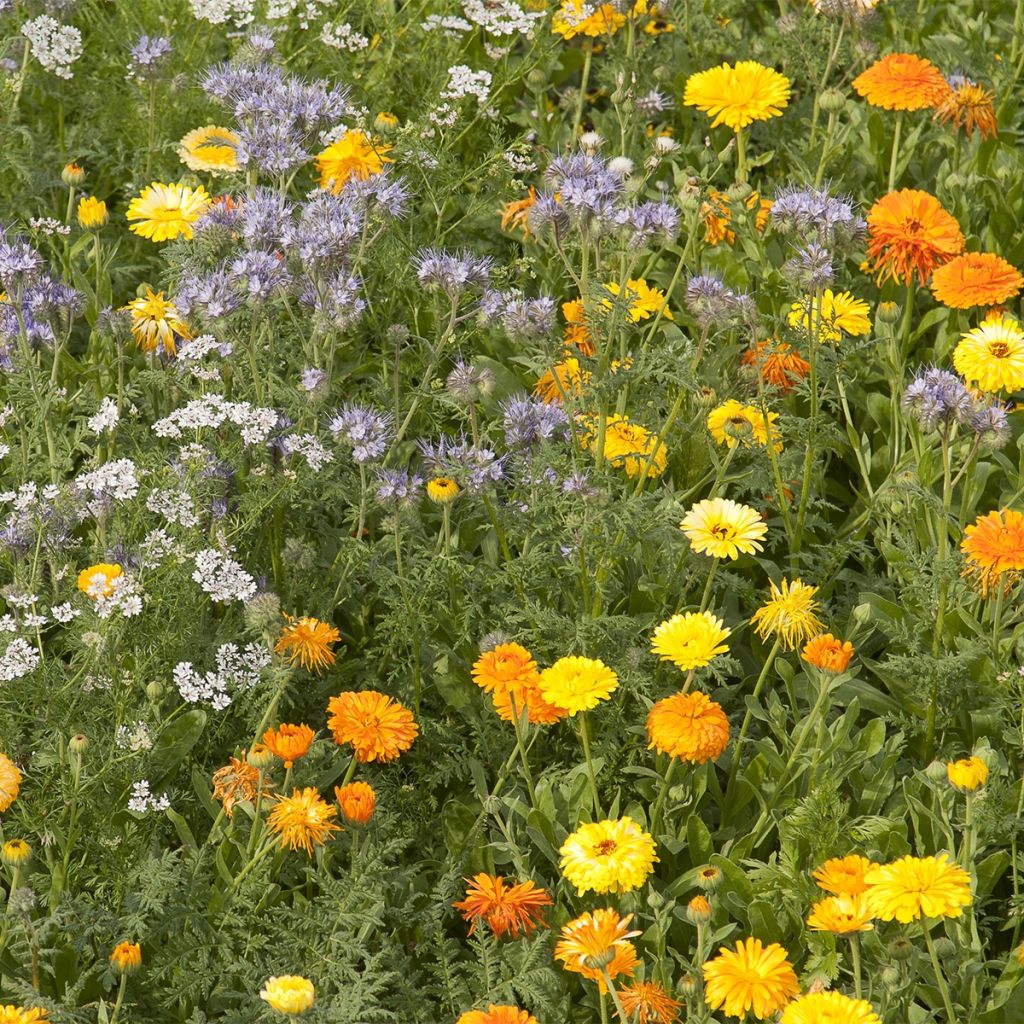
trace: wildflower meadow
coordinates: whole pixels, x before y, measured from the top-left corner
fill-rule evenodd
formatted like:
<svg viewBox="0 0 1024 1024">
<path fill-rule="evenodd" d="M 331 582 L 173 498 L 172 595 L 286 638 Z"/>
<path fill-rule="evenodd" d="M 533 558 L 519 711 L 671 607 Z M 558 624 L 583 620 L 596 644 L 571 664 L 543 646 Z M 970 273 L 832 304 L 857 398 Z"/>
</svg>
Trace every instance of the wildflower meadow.
<svg viewBox="0 0 1024 1024">
<path fill-rule="evenodd" d="M 0 1024 L 328 1024 L 1024 1024 L 1024 151 L 1024 0 L 0 0 Z"/>
</svg>

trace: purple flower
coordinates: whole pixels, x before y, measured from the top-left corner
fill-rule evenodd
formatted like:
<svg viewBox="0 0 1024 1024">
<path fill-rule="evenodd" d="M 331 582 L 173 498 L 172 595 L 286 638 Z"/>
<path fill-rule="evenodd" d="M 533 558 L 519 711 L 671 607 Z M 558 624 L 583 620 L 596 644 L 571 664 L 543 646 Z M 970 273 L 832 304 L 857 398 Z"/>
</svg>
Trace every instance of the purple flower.
<svg viewBox="0 0 1024 1024">
<path fill-rule="evenodd" d="M 539 237 L 543 237 L 550 229 L 557 237 L 568 231 L 571 225 L 568 214 L 553 194 L 538 192 L 533 205 L 528 211 L 527 220 L 530 232 Z"/>
<path fill-rule="evenodd" d="M 37 251 L 24 241 L 17 238 L 9 242 L 6 237 L 0 236 L 0 282 L 9 294 L 15 292 L 37 277 L 43 265 L 43 258 Z"/>
<path fill-rule="evenodd" d="M 203 319 L 209 321 L 223 319 L 240 306 L 241 300 L 233 281 L 224 268 L 220 267 L 203 276 L 192 276 L 181 279 L 175 292 L 175 304 L 181 314 L 186 317 L 191 317 L 197 314 Z"/>
<path fill-rule="evenodd" d="M 322 192 L 301 207 L 297 224 L 289 225 L 284 234 L 283 245 L 295 254 L 303 265 L 315 264 L 319 267 L 342 261 L 347 255 L 351 246 L 362 234 L 365 219 L 362 211 L 351 195 Z"/>
<path fill-rule="evenodd" d="M 513 340 L 527 340 L 546 336 L 552 331 L 555 321 L 555 301 L 546 295 L 535 299 L 527 299 L 517 290 L 501 292 L 488 289 L 483 294 L 479 306 L 482 316 L 488 320 L 496 320 Z"/>
<path fill-rule="evenodd" d="M 318 390 L 326 378 L 326 373 L 320 369 L 307 367 L 302 372 L 300 382 L 300 387 L 306 392 L 311 393 Z"/>
<path fill-rule="evenodd" d="M 281 258 L 265 251 L 247 251 L 232 261 L 229 268 L 229 275 L 233 283 L 240 287 L 251 301 L 265 302 L 275 295 L 285 292 L 293 280 Z"/>
<path fill-rule="evenodd" d="M 130 56 L 128 67 L 129 77 L 141 81 L 151 80 L 159 75 L 172 51 L 172 45 L 169 39 L 159 36 L 150 36 L 143 34 L 129 50 Z"/>
<path fill-rule="evenodd" d="M 463 436 L 457 439 L 443 435 L 438 442 L 418 441 L 417 445 L 425 461 L 436 474 L 451 477 L 461 484 L 467 491 L 478 492 L 488 484 L 499 481 L 503 478 L 505 457 L 498 457 L 492 450 L 475 446 Z"/>
<path fill-rule="evenodd" d="M 329 423 L 329 429 L 336 438 L 351 447 L 354 461 L 361 464 L 380 458 L 385 452 L 391 436 L 391 418 L 387 415 L 368 408 L 351 404 L 347 404 L 336 413 Z"/>
<path fill-rule="evenodd" d="M 740 296 L 714 274 L 692 276 L 687 285 L 686 302 L 693 317 L 702 328 L 717 325 L 721 326 L 733 322 L 739 313 Z"/>
<path fill-rule="evenodd" d="M 360 296 L 361 279 L 343 268 L 325 280 L 308 276 L 302 280 L 300 292 L 300 301 L 312 310 L 315 329 L 324 332 L 346 329 L 358 321 L 366 307 L 365 300 Z"/>
<path fill-rule="evenodd" d="M 256 189 L 253 195 L 243 201 L 241 209 L 240 228 L 242 236 L 251 248 L 275 248 L 280 245 L 290 226 L 293 206 L 275 190 L 260 187 Z"/>
<path fill-rule="evenodd" d="M 677 209 L 666 202 L 645 202 L 631 209 L 628 224 L 632 231 L 631 244 L 637 247 L 649 245 L 653 243 L 663 245 L 672 244 L 679 232 L 680 217 Z"/>
<path fill-rule="evenodd" d="M 1010 438 L 1011 434 L 1006 408 L 999 404 L 977 403 L 968 420 L 969 427 L 978 435 L 982 450 L 989 452 L 1002 448 Z"/>
<path fill-rule="evenodd" d="M 511 448 L 530 447 L 541 442 L 565 437 L 568 430 L 568 417 L 558 403 L 546 403 L 538 399 L 522 395 L 507 399 L 501 405 L 506 444 Z"/>
<path fill-rule="evenodd" d="M 948 428 L 954 422 L 969 422 L 975 411 L 975 402 L 963 382 L 956 376 L 948 371 L 929 367 L 920 370 L 905 391 L 901 401 L 904 410 L 917 416 L 923 430 L 929 432 L 936 430 L 941 424 Z"/>
<path fill-rule="evenodd" d="M 349 179 L 342 193 L 353 196 L 360 201 L 367 212 L 377 212 L 394 219 L 399 219 L 406 214 L 411 193 L 402 177 L 393 175 L 385 168 L 381 173 L 362 179 L 355 177 Z"/>
<path fill-rule="evenodd" d="M 413 260 L 419 283 L 425 287 L 441 289 L 454 299 L 468 288 L 485 286 L 488 282 L 493 265 L 491 258 L 477 256 L 470 252 L 461 250 L 453 252 L 431 248 L 422 248 Z"/>
<path fill-rule="evenodd" d="M 423 478 L 415 474 L 411 475 L 408 470 L 398 470 L 378 469 L 377 474 L 379 484 L 377 492 L 377 498 L 382 501 L 393 503 L 398 506 L 408 504 L 415 500 L 416 495 L 423 482 Z"/>
<path fill-rule="evenodd" d="M 856 214 L 852 199 L 832 196 L 827 191 L 811 187 L 787 186 L 777 194 L 770 212 L 771 223 L 781 232 L 796 234 L 808 239 L 816 238 L 823 245 L 848 245 L 862 235 L 866 226 L 864 221 Z"/>
<path fill-rule="evenodd" d="M 832 254 L 823 246 L 813 241 L 798 249 L 796 255 L 784 264 L 782 271 L 787 280 L 804 292 L 814 292 L 832 282 L 834 275 Z"/>
</svg>

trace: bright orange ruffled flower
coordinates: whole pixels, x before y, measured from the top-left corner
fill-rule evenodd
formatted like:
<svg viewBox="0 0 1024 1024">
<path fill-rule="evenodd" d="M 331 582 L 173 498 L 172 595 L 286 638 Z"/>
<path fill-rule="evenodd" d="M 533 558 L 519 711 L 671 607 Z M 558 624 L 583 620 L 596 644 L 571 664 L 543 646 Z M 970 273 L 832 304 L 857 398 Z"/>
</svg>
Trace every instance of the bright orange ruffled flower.
<svg viewBox="0 0 1024 1024">
<path fill-rule="evenodd" d="M 487 1010 L 472 1010 L 461 1015 L 457 1024 L 538 1024 L 537 1019 L 526 1011 L 513 1006 L 490 1004 Z"/>
<path fill-rule="evenodd" d="M 617 990 L 628 1018 L 640 1024 L 675 1024 L 679 1017 L 679 1009 L 683 1004 L 673 999 L 661 985 L 653 982 L 634 982 Z"/>
<path fill-rule="evenodd" d="M 983 596 L 987 596 L 990 590 L 1000 587 L 1007 591 L 1018 582 L 1024 569 L 1024 514 L 1010 509 L 993 511 L 977 519 L 974 524 L 967 526 L 961 548 L 967 559 L 963 574 L 979 585 Z"/>
<path fill-rule="evenodd" d="M 283 761 L 286 769 L 292 767 L 294 761 L 299 759 L 307 753 L 313 741 L 315 734 L 311 728 L 304 724 L 297 725 L 282 723 L 277 730 L 268 728 L 263 737 L 263 743 L 278 757 Z"/>
<path fill-rule="evenodd" d="M 773 1016 L 787 1004 L 791 998 L 799 993 L 799 985 L 785 948 L 775 943 L 765 945 L 755 937 L 739 941 L 734 950 L 721 946 L 718 956 L 704 964 L 705 1000 L 712 1009 L 724 1009 L 725 1015 L 742 1018 L 751 1010 L 757 1019 L 763 1020 Z"/>
<path fill-rule="evenodd" d="M 843 672 L 848 666 L 855 650 L 849 641 L 843 642 L 837 639 L 830 633 L 825 633 L 812 638 L 805 646 L 802 652 L 803 659 L 814 667 L 837 674 Z"/>
<path fill-rule="evenodd" d="M 535 680 L 538 676 L 537 664 L 532 655 L 526 648 L 516 642 L 511 642 L 498 645 L 491 650 L 482 653 L 472 667 L 471 672 L 474 682 L 486 692 L 490 694 L 507 691 L 513 688 L 520 688 Z"/>
<path fill-rule="evenodd" d="M 290 797 L 279 797 L 268 815 L 267 824 L 271 831 L 280 836 L 282 848 L 294 850 L 300 847 L 312 856 L 314 846 L 325 844 L 331 833 L 340 829 L 332 820 L 338 813 L 337 807 L 324 801 L 314 787 L 300 789 L 294 789 Z"/>
<path fill-rule="evenodd" d="M 562 927 L 560 940 L 555 944 L 554 957 L 562 963 L 563 968 L 597 982 L 603 995 L 606 988 L 600 965 L 604 964 L 604 969 L 613 980 L 620 975 L 631 976 L 638 962 L 635 948 L 629 940 L 642 933 L 628 930 L 632 915 L 622 918 L 615 909 L 604 908 L 583 914 Z"/>
<path fill-rule="evenodd" d="M 864 879 L 867 872 L 877 865 L 863 856 L 852 854 L 845 857 L 830 859 L 813 872 L 813 876 L 820 888 L 835 895 L 855 895 L 865 892 L 868 887 Z"/>
<path fill-rule="evenodd" d="M 326 668 L 334 664 L 336 659 L 331 645 L 340 639 L 340 633 L 336 628 L 313 617 L 304 617 L 296 619 L 286 615 L 287 622 L 274 649 L 276 653 L 289 656 L 291 662 L 299 661 L 302 667 L 319 674 Z"/>
<path fill-rule="evenodd" d="M 936 268 L 948 262 L 963 251 L 965 241 L 958 224 L 935 197 L 924 191 L 905 189 L 886 194 L 873 205 L 867 217 L 869 240 L 867 255 L 874 263 L 873 272 L 877 274 L 879 284 L 890 278 L 899 283 L 906 283 L 916 275 L 920 283 L 925 283 Z"/>
<path fill-rule="evenodd" d="M 763 382 L 779 388 L 783 393 L 787 392 L 808 375 L 811 366 L 791 346 L 776 339 L 767 339 L 757 342 L 756 346 L 745 351 L 741 357 L 741 365 L 754 367 L 760 375 Z"/>
<path fill-rule="evenodd" d="M 999 305 L 1018 294 L 1024 283 L 1024 277 L 1009 263 L 997 255 L 989 253 L 963 253 L 935 270 L 932 278 L 931 289 L 936 299 L 949 308 L 965 309 L 977 306 Z"/>
<path fill-rule="evenodd" d="M 942 123 L 949 124 L 954 131 L 963 126 L 968 139 L 976 129 L 983 139 L 994 138 L 998 132 L 996 113 L 994 107 L 995 96 L 991 91 L 967 78 L 958 78 L 943 99 L 937 103 L 934 119 Z"/>
<path fill-rule="evenodd" d="M 700 692 L 688 693 L 681 692 L 657 702 L 651 709 L 647 718 L 648 748 L 691 763 L 700 764 L 717 759 L 727 746 L 729 735 L 729 722 L 721 706 Z"/>
<path fill-rule="evenodd" d="M 500 938 L 509 933 L 514 937 L 530 934 L 539 925 L 543 925 L 543 908 L 553 905 L 551 898 L 544 888 L 537 888 L 531 880 L 506 887 L 504 876 L 493 876 L 480 872 L 469 882 L 466 898 L 453 904 L 470 924 L 469 935 L 473 935 L 479 921 L 484 920 L 496 938 Z"/>
<path fill-rule="evenodd" d="M 362 827 L 369 823 L 375 811 L 376 795 L 372 787 L 364 782 L 358 781 L 342 786 L 335 787 L 335 797 L 347 822 L 351 825 Z"/>
<path fill-rule="evenodd" d="M 539 676 L 520 688 L 513 688 L 503 691 L 496 691 L 492 696 L 494 707 L 502 721 L 517 722 L 525 709 L 527 713 L 528 723 L 536 725 L 545 725 L 557 722 L 568 716 L 569 712 L 565 709 L 549 702 L 540 690 Z"/>
<path fill-rule="evenodd" d="M 879 59 L 851 82 L 855 91 L 873 105 L 884 109 L 898 111 L 911 111 L 934 106 L 949 93 L 949 85 L 937 67 L 929 60 L 908 53 L 893 53 Z"/>
<path fill-rule="evenodd" d="M 330 714 L 327 723 L 333 734 L 335 742 L 340 745 L 351 744 L 358 762 L 391 761 L 410 748 L 418 734 L 419 730 L 411 712 L 400 703 L 378 691 L 366 690 L 362 691 L 346 691 L 330 699 L 327 710 Z"/>
<path fill-rule="evenodd" d="M 514 231 L 519 229 L 524 240 L 530 237 L 530 231 L 528 222 L 529 212 L 536 202 L 536 192 L 535 187 L 530 185 L 527 196 L 522 199 L 508 202 L 500 210 L 502 230 Z"/>
</svg>

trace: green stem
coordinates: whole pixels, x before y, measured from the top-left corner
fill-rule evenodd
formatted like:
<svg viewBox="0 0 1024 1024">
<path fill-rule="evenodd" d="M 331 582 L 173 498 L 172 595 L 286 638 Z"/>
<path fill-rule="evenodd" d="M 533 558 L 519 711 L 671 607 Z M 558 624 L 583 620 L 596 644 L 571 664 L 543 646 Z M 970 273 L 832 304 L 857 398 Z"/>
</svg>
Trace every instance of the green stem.
<svg viewBox="0 0 1024 1024">
<path fill-rule="evenodd" d="M 588 41 L 584 44 L 584 61 L 580 89 L 577 99 L 571 135 L 571 144 L 574 145 L 579 133 L 586 93 L 591 71 L 593 48 L 592 42 Z"/>
<path fill-rule="evenodd" d="M 622 1024 L 630 1024 L 629 1020 L 608 971 L 607 966 L 601 968 L 601 971 L 608 991 L 611 996 L 621 1023 Z"/>
<path fill-rule="evenodd" d="M 595 813 L 602 818 L 603 814 L 597 787 L 590 746 L 588 720 L 584 712 L 580 718 L 580 736 L 586 762 Z"/>
<path fill-rule="evenodd" d="M 930 927 L 927 918 L 922 918 L 922 929 L 938 987 L 945 1007 L 949 1024 L 955 1024 L 958 1020 L 952 1004 L 950 995 L 934 945 L 930 932 Z"/>
<path fill-rule="evenodd" d="M 855 933 L 851 933 L 850 938 L 850 944 L 852 971 L 853 975 L 855 998 L 862 999 L 861 963 L 859 941 L 859 936 Z"/>
<path fill-rule="evenodd" d="M 896 115 L 893 137 L 892 150 L 888 180 L 888 192 L 894 192 L 895 186 L 897 169 L 898 153 L 902 128 L 903 112 L 899 111 Z"/>
<path fill-rule="evenodd" d="M 651 834 L 657 837 L 660 825 L 661 810 L 671 783 L 671 780 L 678 762 L 676 758 L 672 757 L 670 759 L 664 775 L 660 789 L 651 813 Z"/>
<path fill-rule="evenodd" d="M 747 183 L 748 175 L 746 156 L 746 146 L 743 128 L 737 130 L 735 135 L 736 145 L 736 183 Z"/>
<path fill-rule="evenodd" d="M 127 973 L 122 973 L 121 975 L 117 997 L 115 1003 L 111 1016 L 109 1020 L 109 1024 L 116 1024 L 118 1019 L 123 1002 L 126 990 L 128 977 Z"/>
</svg>

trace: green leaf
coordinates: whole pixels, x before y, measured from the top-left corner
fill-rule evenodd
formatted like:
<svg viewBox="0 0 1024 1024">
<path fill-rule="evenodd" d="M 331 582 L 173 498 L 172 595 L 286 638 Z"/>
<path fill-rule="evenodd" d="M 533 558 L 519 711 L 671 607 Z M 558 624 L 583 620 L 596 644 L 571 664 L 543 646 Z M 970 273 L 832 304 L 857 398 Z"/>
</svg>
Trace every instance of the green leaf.
<svg viewBox="0 0 1024 1024">
<path fill-rule="evenodd" d="M 194 709 L 187 712 L 163 730 L 155 744 L 152 756 L 152 775 L 155 782 L 154 789 L 158 787 L 183 761 L 204 731 L 207 719 L 206 711 L 199 709 Z"/>
<path fill-rule="evenodd" d="M 714 849 L 711 833 L 701 818 L 695 814 L 691 814 L 687 822 L 687 840 L 691 855 L 691 862 L 695 868 L 710 862 Z"/>
</svg>

